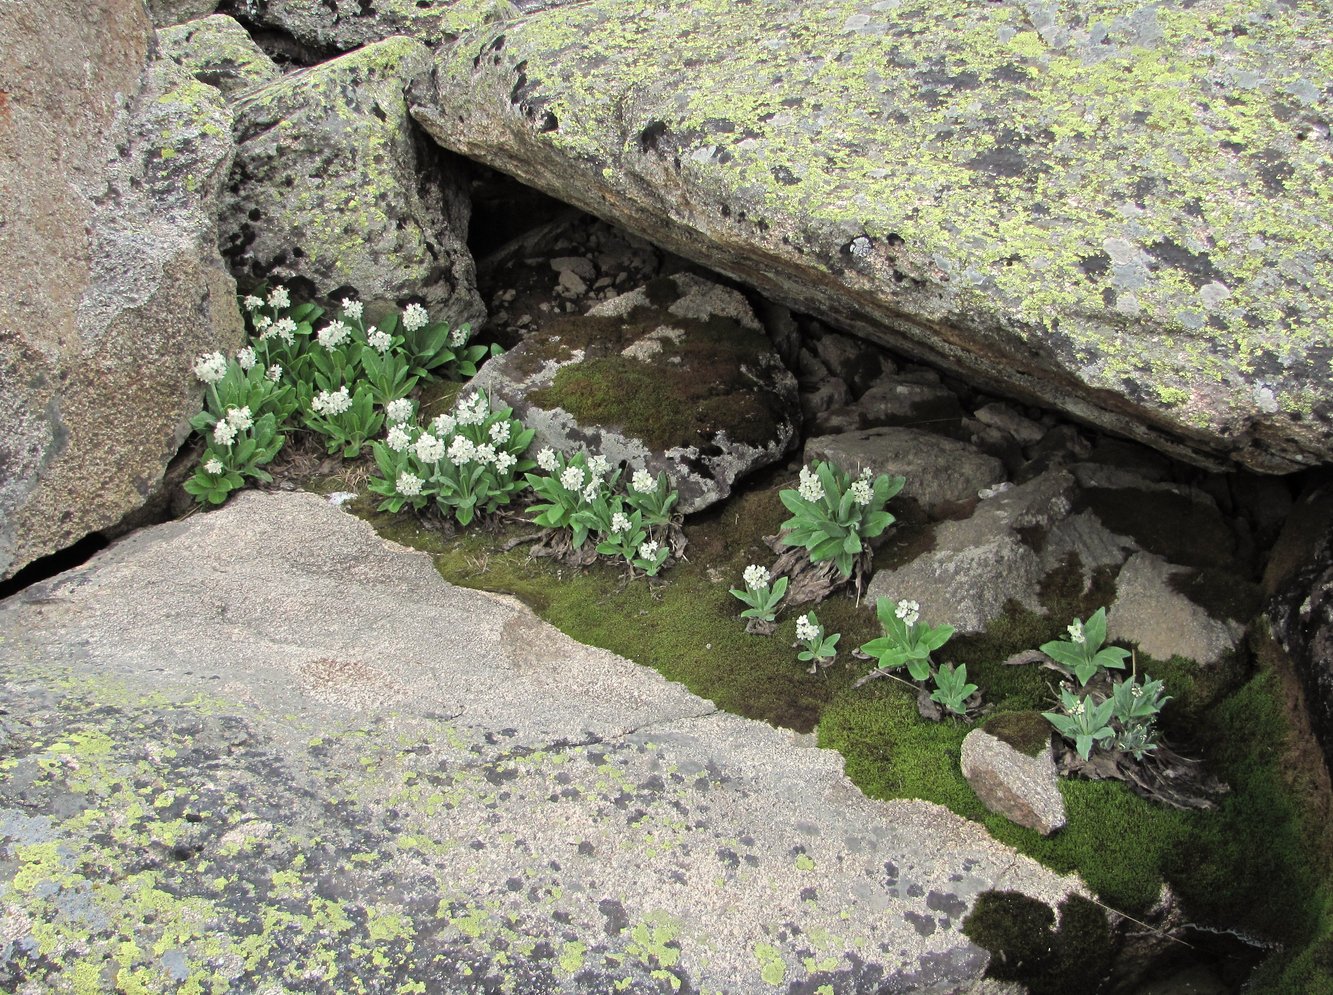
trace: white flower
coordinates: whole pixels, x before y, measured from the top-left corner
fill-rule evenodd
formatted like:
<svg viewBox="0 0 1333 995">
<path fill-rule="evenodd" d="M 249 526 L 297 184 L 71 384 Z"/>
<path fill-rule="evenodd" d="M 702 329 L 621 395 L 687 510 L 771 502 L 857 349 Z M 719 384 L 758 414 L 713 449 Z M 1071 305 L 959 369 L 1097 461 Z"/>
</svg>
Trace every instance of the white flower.
<svg viewBox="0 0 1333 995">
<path fill-rule="evenodd" d="M 867 479 L 859 479 L 852 483 L 850 489 L 855 503 L 863 507 L 867 506 L 871 503 L 873 496 L 872 486 Z"/>
<path fill-rule="evenodd" d="M 512 468 L 517 462 L 517 458 L 507 451 L 501 451 L 496 455 L 495 462 L 495 466 L 496 470 L 502 473 L 506 472 Z"/>
<path fill-rule="evenodd" d="M 429 322 L 429 317 L 426 309 L 417 303 L 411 303 L 402 311 L 402 325 L 410 333 L 426 326 Z"/>
<path fill-rule="evenodd" d="M 254 319 L 254 327 L 260 334 L 260 340 L 265 341 L 273 336 L 274 332 L 272 328 L 273 323 L 271 319 L 264 315 L 260 315 Z"/>
<path fill-rule="evenodd" d="M 204 463 L 203 468 L 206 473 L 216 476 L 224 473 L 224 465 L 215 456 Z"/>
<path fill-rule="evenodd" d="M 1070 716 L 1077 716 L 1083 714 L 1085 710 L 1085 704 L 1083 699 L 1079 699 L 1070 712 Z"/>
<path fill-rule="evenodd" d="M 503 444 L 509 441 L 511 434 L 511 428 L 508 421 L 495 422 L 490 428 L 489 433 L 490 437 L 495 444 Z"/>
<path fill-rule="evenodd" d="M 582 490 L 585 478 L 583 469 L 576 465 L 565 467 L 560 477 L 560 483 L 567 490 L 572 492 Z"/>
<path fill-rule="evenodd" d="M 413 402 L 406 398 L 400 398 L 392 401 L 386 406 L 386 415 L 392 423 L 402 423 L 408 421 L 413 415 Z"/>
<path fill-rule="evenodd" d="M 235 427 L 225 420 L 221 420 L 215 424 L 212 434 L 214 440 L 217 444 L 225 446 L 230 446 L 235 439 L 237 433 Z"/>
<path fill-rule="evenodd" d="M 637 469 L 633 475 L 631 483 L 631 489 L 638 493 L 646 494 L 656 491 L 656 482 L 653 476 L 644 469 Z"/>
<path fill-rule="evenodd" d="M 432 422 L 432 429 L 438 436 L 443 437 L 450 435 L 454 432 L 457 426 L 456 419 L 448 413 L 444 413 L 437 416 Z"/>
<path fill-rule="evenodd" d="M 282 367 L 278 364 L 273 364 L 268 369 L 266 373 L 266 379 L 274 383 L 280 382 L 283 372 Z"/>
<path fill-rule="evenodd" d="M 340 320 L 334 320 L 317 332 L 317 339 L 320 345 L 329 350 L 337 348 L 347 341 L 350 335 L 350 328 Z"/>
<path fill-rule="evenodd" d="M 597 454 L 590 457 L 588 461 L 590 471 L 593 476 L 599 478 L 603 477 L 609 472 L 609 461 L 601 454 Z"/>
<path fill-rule="evenodd" d="M 906 599 L 898 601 L 895 612 L 896 617 L 903 621 L 909 626 L 915 625 L 919 618 L 919 611 L 920 607 L 918 602 Z"/>
<path fill-rule="evenodd" d="M 817 474 L 804 466 L 800 472 L 800 480 L 798 492 L 801 497 L 810 502 L 819 502 L 825 497 L 825 492 Z"/>
<path fill-rule="evenodd" d="M 396 490 L 401 496 L 411 497 L 419 495 L 421 491 L 423 481 L 415 475 L 409 472 L 402 472 L 398 477 L 396 483 Z"/>
<path fill-rule="evenodd" d="M 294 320 L 288 317 L 284 317 L 275 322 L 273 326 L 273 333 L 283 340 L 288 345 L 293 343 L 297 326 Z"/>
<path fill-rule="evenodd" d="M 648 561 L 655 561 L 659 550 L 659 544 L 654 540 L 647 540 L 639 547 L 638 554 L 639 558 Z"/>
<path fill-rule="evenodd" d="M 363 310 L 363 306 L 362 302 L 346 298 L 342 300 L 342 309 L 344 316 L 354 321 L 358 321 L 362 318 Z"/>
<path fill-rule="evenodd" d="M 756 590 L 769 587 L 771 576 L 767 568 L 753 564 L 746 567 L 743 573 L 744 582 L 749 589 Z"/>
<path fill-rule="evenodd" d="M 491 464 L 495 462 L 496 456 L 496 450 L 492 444 L 485 444 L 474 446 L 473 451 L 474 457 L 477 462 Z"/>
<path fill-rule="evenodd" d="M 216 352 L 199 357 L 192 368 L 198 379 L 209 384 L 215 384 L 221 381 L 225 375 L 227 366 L 227 361 L 221 352 Z"/>
<path fill-rule="evenodd" d="M 623 532 L 627 532 L 631 526 L 630 520 L 626 515 L 621 512 L 616 512 L 613 516 L 611 524 L 611 530 L 614 535 Z"/>
<path fill-rule="evenodd" d="M 815 640 L 819 638 L 820 634 L 820 628 L 809 621 L 808 615 L 802 615 L 797 618 L 796 632 L 797 638 L 801 640 Z"/>
<path fill-rule="evenodd" d="M 861 480 L 871 481 L 875 475 L 873 467 L 869 466 L 866 466 L 861 469 L 860 476 Z"/>
<path fill-rule="evenodd" d="M 488 402 L 483 394 L 477 393 L 459 401 L 457 408 L 457 418 L 459 423 L 463 425 L 478 425 L 484 422 L 488 414 Z"/>
<path fill-rule="evenodd" d="M 1135 684 L 1131 686 L 1130 695 L 1135 698 L 1141 697 L 1144 692 L 1144 687 Z"/>
<path fill-rule="evenodd" d="M 537 456 L 537 465 L 543 470 L 549 473 L 554 472 L 558 465 L 557 458 L 555 453 L 552 448 L 548 446 L 540 450 Z"/>
<path fill-rule="evenodd" d="M 387 445 L 396 452 L 404 452 L 411 444 L 411 437 L 401 424 L 394 424 L 389 430 L 387 434 Z"/>
<path fill-rule="evenodd" d="M 241 369 L 247 372 L 254 367 L 257 361 L 256 353 L 252 347 L 246 346 L 237 352 L 236 357 L 237 362 Z"/>
<path fill-rule="evenodd" d="M 461 466 L 479 456 L 478 451 L 472 442 L 462 435 L 454 437 L 449 445 L 448 456 L 451 462 L 456 466 Z"/>
<path fill-rule="evenodd" d="M 240 408 L 230 408 L 226 415 L 226 421 L 235 429 L 239 432 L 249 429 L 253 426 L 253 419 L 249 406 L 245 406 Z"/>
<path fill-rule="evenodd" d="M 272 289 L 268 297 L 268 301 L 269 305 L 276 309 L 286 308 L 290 306 L 290 298 L 286 289 L 278 285 Z"/>
<path fill-rule="evenodd" d="M 596 501 L 600 495 L 600 482 L 594 478 L 589 481 L 582 494 L 583 501 L 589 503 Z"/>
<path fill-rule="evenodd" d="M 392 347 L 392 337 L 387 333 L 372 326 L 369 330 L 367 336 L 367 343 L 374 349 L 382 353 L 386 353 Z"/>
<path fill-rule="evenodd" d="M 1077 620 L 1066 629 L 1069 634 L 1070 639 L 1074 644 L 1082 645 L 1086 644 L 1086 638 L 1082 621 Z"/>
<path fill-rule="evenodd" d="M 423 432 L 416 441 L 414 448 L 417 456 L 425 463 L 434 463 L 438 461 L 444 456 L 445 448 L 442 441 L 429 433 Z"/>
<path fill-rule="evenodd" d="M 352 406 L 347 386 L 342 386 L 336 392 L 321 391 L 311 402 L 311 408 L 318 414 L 322 414 L 326 416 L 335 416 L 346 412 Z"/>
<path fill-rule="evenodd" d="M 252 312 L 257 310 L 263 306 L 263 300 L 252 294 L 246 296 L 243 301 L 243 305 L 246 310 Z"/>
<path fill-rule="evenodd" d="M 458 348 L 466 344 L 469 340 L 471 331 L 470 326 L 464 325 L 452 331 L 449 337 L 449 345 L 454 348 Z"/>
</svg>

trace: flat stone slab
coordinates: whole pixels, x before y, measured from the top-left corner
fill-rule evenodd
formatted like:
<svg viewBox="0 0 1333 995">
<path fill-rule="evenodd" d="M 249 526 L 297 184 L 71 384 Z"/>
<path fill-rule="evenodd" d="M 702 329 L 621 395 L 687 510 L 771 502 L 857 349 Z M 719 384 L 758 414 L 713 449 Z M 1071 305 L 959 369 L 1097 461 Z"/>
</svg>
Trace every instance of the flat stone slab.
<svg viewBox="0 0 1333 995">
<path fill-rule="evenodd" d="M 427 556 L 393 544 L 315 495 L 247 493 L 220 511 L 140 532 L 73 570 L 0 605 L 0 989 L 25 993 L 112 989 L 131 978 L 149 990 L 303 992 L 551 992 L 976 991 L 988 957 L 958 930 L 977 894 L 991 888 L 1020 890 L 1053 904 L 1081 886 L 996 843 L 980 827 L 928 802 L 871 802 L 844 777 L 838 754 L 800 746 L 790 733 L 723 713 L 647 668 L 568 639 L 516 603 L 442 582 Z"/>
</svg>

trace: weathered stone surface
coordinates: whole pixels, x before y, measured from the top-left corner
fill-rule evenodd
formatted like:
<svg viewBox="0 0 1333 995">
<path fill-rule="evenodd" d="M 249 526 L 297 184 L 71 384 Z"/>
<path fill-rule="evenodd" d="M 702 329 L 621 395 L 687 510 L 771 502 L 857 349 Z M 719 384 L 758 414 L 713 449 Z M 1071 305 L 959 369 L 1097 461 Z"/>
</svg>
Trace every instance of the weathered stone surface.
<svg viewBox="0 0 1333 995">
<path fill-rule="evenodd" d="M 982 890 L 1019 890 L 1053 906 L 1082 886 L 995 842 L 982 827 L 927 802 L 867 800 L 845 777 L 837 754 L 802 746 L 769 725 L 726 715 L 645 667 L 575 643 L 509 600 L 443 583 L 428 556 L 395 546 L 312 494 L 244 493 L 220 511 L 140 532 L 86 564 L 0 604 L 0 731 L 7 770 L 0 782 L 0 886 L 6 893 L 0 986 L 14 991 L 109 990 L 118 972 L 151 990 L 222 987 L 253 993 L 319 965 L 318 991 L 476 991 L 573 993 L 686 991 L 980 991 L 987 958 L 958 928 Z"/>
<path fill-rule="evenodd" d="M 1333 321 L 1333 201 L 1327 193 L 1326 18 L 1317 6 L 1266 3 L 1238 16 L 1221 0 L 1169 6 L 1079 3 L 1034 11 L 1026 4 L 852 3 L 678 4 L 593 0 L 486 27 L 439 51 L 434 92 L 417 91 L 414 112 L 443 146 L 477 158 L 759 289 L 790 306 L 959 374 L 997 393 L 1045 405 L 1204 464 L 1231 461 L 1277 473 L 1333 459 L 1333 407 L 1324 331 Z"/>
<path fill-rule="evenodd" d="M 1002 740 L 978 728 L 968 733 L 961 746 L 961 767 L 964 776 L 987 809 L 1047 837 L 1065 826 L 1067 817 L 1058 784 L 1058 775 L 1049 741 L 1037 756 L 1028 756 Z"/>
<path fill-rule="evenodd" d="M 157 35 L 161 54 L 179 64 L 201 82 L 216 87 L 229 96 L 240 90 L 275 79 L 281 74 L 276 65 L 237 21 L 224 15 L 214 15 L 159 29 Z"/>
<path fill-rule="evenodd" d="M 234 286 L 218 257 L 215 221 L 218 190 L 234 153 L 230 115 L 216 90 L 199 84 L 168 60 L 145 65 L 153 40 L 147 10 L 138 2 L 89 5 L 9 4 L 0 20 L 0 174 L 5 180 L 0 208 L 0 255 L 5 261 L 0 307 L 0 577 L 118 521 L 152 494 L 185 436 L 200 395 L 189 366 L 196 353 L 238 346 L 242 333 Z"/>
<path fill-rule="evenodd" d="M 430 74 L 430 52 L 414 39 L 392 38 L 240 95 L 235 104 L 238 151 L 224 204 L 222 248 L 238 277 L 286 282 L 301 278 L 319 296 L 354 289 L 364 302 L 402 304 L 409 298 L 421 299 L 434 318 L 456 325 L 479 320 L 485 311 L 476 290 L 474 263 L 465 243 L 470 210 L 465 181 L 451 162 L 418 138 L 405 108 L 404 89 L 412 78 Z"/>
<path fill-rule="evenodd" d="M 935 514 L 976 499 L 979 491 L 1005 480 L 1005 471 L 1001 462 L 961 442 L 915 429 L 896 427 L 883 427 L 836 435 L 811 438 L 805 444 L 805 458 L 807 462 L 817 459 L 834 462 L 850 472 L 869 465 L 878 473 L 888 473 L 907 477 L 901 496 L 915 500 L 928 514 Z"/>
<path fill-rule="evenodd" d="M 657 473 L 666 471 L 680 493 L 679 510 L 690 514 L 727 497 L 738 478 L 783 458 L 796 440 L 798 414 L 796 381 L 781 363 L 742 294 L 692 274 L 676 274 L 594 306 L 585 316 L 548 322 L 507 353 L 487 362 L 472 383 L 512 406 L 516 416 L 536 432 L 534 447 L 550 446 L 567 454 L 583 449 Z"/>
<path fill-rule="evenodd" d="M 160 27 L 177 25 L 198 18 L 213 14 L 220 5 L 221 0 L 146 0 L 154 24 Z"/>
<path fill-rule="evenodd" d="M 1245 626 L 1233 619 L 1215 618 L 1172 585 L 1171 578 L 1185 570 L 1147 552 L 1138 552 L 1129 558 L 1116 578 L 1116 597 L 1106 616 L 1108 640 L 1136 643 L 1143 652 L 1161 661 L 1177 655 L 1207 666 L 1228 659 L 1244 636 Z"/>
</svg>

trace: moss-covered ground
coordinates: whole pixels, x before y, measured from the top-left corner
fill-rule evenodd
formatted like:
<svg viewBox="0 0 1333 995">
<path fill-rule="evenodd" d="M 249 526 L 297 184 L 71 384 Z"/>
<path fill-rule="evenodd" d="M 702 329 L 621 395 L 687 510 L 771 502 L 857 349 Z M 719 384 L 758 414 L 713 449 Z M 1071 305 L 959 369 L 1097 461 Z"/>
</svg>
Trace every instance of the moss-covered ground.
<svg viewBox="0 0 1333 995">
<path fill-rule="evenodd" d="M 537 531 L 517 520 L 453 536 L 408 516 L 383 516 L 362 499 L 353 506 L 387 536 L 431 552 L 443 577 L 458 584 L 516 595 L 568 635 L 650 666 L 728 711 L 806 732 L 817 729 L 819 744 L 843 753 L 848 776 L 871 798 L 926 798 L 985 825 L 996 838 L 1058 870 L 1079 872 L 1108 907 L 1142 917 L 1169 882 L 1191 922 L 1238 931 L 1285 947 L 1263 970 L 1264 991 L 1333 992 L 1333 891 L 1329 889 L 1330 831 L 1314 814 L 1313 790 L 1293 777 L 1292 734 L 1283 711 L 1280 673 L 1261 653 L 1257 667 L 1201 671 L 1189 661 L 1137 659 L 1139 668 L 1164 681 L 1174 700 L 1163 715 L 1167 735 L 1181 751 L 1199 757 L 1232 789 L 1212 812 L 1184 812 L 1152 804 L 1116 783 L 1063 780 L 1068 827 L 1047 839 L 987 811 L 960 774 L 960 744 L 972 725 L 958 721 L 931 724 L 918 717 L 912 690 L 888 679 L 852 687 L 871 665 L 852 657 L 851 650 L 879 633 L 872 605 L 836 595 L 817 606 L 826 631 L 843 633 L 835 663 L 813 675 L 795 658 L 795 618 L 803 608 L 784 609 L 774 637 L 748 635 L 737 614 L 743 605 L 729 594 L 747 564 L 773 562 L 763 537 L 775 534 L 785 514 L 776 494 L 796 473 L 779 469 L 718 508 L 689 519 L 687 556 L 653 581 L 601 563 L 582 570 L 531 555 L 526 543 L 505 551 L 507 541 Z M 1050 708 L 1054 675 L 1032 666 L 1005 666 L 1006 657 L 1059 636 L 1074 614 L 1085 617 L 1115 594 L 1108 578 L 1097 575 L 1085 593 L 1074 564 L 1043 591 L 1047 615 L 1013 609 L 984 635 L 954 638 L 938 657 L 968 664 L 969 678 L 980 686 L 992 717 Z M 891 535 L 877 557 L 895 556 Z"/>
</svg>

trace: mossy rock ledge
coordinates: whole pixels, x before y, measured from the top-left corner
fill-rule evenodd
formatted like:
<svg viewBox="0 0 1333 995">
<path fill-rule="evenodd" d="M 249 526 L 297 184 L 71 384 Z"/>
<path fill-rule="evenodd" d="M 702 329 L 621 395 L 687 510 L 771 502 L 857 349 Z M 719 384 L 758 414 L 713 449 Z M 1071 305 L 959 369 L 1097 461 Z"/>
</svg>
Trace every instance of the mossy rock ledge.
<svg viewBox="0 0 1333 995">
<path fill-rule="evenodd" d="M 1333 61 L 1322 4 L 1262 2 L 1146 6 L 1137 2 L 1077 2 L 1034 11 L 1021 3 L 700 2 L 670 5 L 644 0 L 590 0 L 486 25 L 437 50 L 433 88 L 414 90 L 414 115 L 443 146 L 494 166 L 787 304 L 1016 399 L 1046 405 L 1200 464 L 1282 472 L 1333 459 L 1328 331 L 1333 321 L 1333 180 L 1327 120 Z"/>
<path fill-rule="evenodd" d="M 741 294 L 693 274 L 667 276 L 593 307 L 587 314 L 546 322 L 511 351 L 488 362 L 471 384 L 514 408 L 515 415 L 536 432 L 534 451 L 545 445 L 569 454 L 583 449 L 655 474 L 666 471 L 680 495 L 678 510 L 690 514 L 726 498 L 738 478 L 782 459 L 795 443 L 799 410 L 796 385 Z"/>
</svg>

